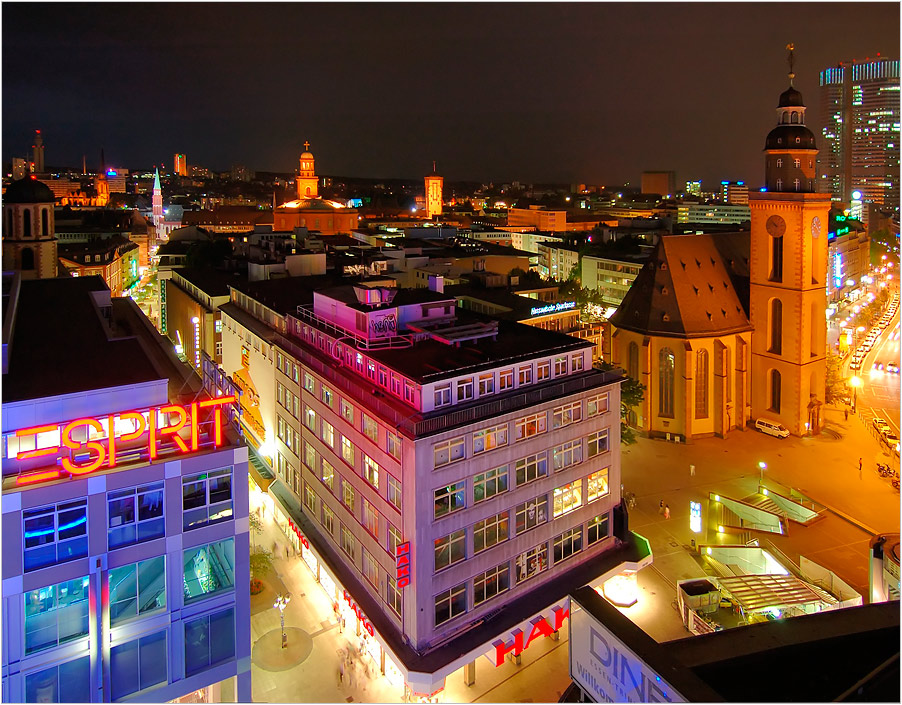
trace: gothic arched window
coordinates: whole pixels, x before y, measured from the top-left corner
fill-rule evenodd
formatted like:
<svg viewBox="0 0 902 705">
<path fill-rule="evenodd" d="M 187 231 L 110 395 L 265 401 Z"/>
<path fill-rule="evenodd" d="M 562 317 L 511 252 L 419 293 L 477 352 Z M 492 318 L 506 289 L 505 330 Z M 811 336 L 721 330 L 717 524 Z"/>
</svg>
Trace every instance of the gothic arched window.
<svg viewBox="0 0 902 705">
<path fill-rule="evenodd" d="M 663 348 L 659 354 L 659 415 L 663 417 L 674 418 L 674 388 L 675 366 L 675 357 L 672 351 L 668 348 Z"/>
<path fill-rule="evenodd" d="M 777 168 L 782 168 L 783 164 L 783 162 L 781 158 L 779 158 L 776 160 L 776 164 Z"/>
<path fill-rule="evenodd" d="M 782 303 L 780 299 L 774 298 L 770 303 L 769 319 L 770 323 L 769 330 L 769 340 L 768 351 L 778 355 L 782 354 Z"/>
<path fill-rule="evenodd" d="M 35 270 L 35 258 L 34 251 L 29 247 L 25 247 L 21 252 L 21 270 Z"/>
<path fill-rule="evenodd" d="M 709 359 L 707 350 L 699 350 L 696 357 L 696 387 L 695 412 L 696 418 L 708 418 L 708 387 L 709 365 Z"/>
<path fill-rule="evenodd" d="M 28 209 L 23 210 L 23 237 L 28 238 L 32 237 L 31 211 Z"/>
<path fill-rule="evenodd" d="M 769 409 L 774 412 L 780 413 L 781 405 L 781 375 L 779 371 L 773 368 L 770 372 L 770 404 Z"/>
<path fill-rule="evenodd" d="M 49 229 L 48 222 L 49 222 L 48 211 L 47 209 L 41 209 L 41 221 L 42 225 L 41 232 L 42 237 L 46 237 L 49 233 Z"/>
</svg>

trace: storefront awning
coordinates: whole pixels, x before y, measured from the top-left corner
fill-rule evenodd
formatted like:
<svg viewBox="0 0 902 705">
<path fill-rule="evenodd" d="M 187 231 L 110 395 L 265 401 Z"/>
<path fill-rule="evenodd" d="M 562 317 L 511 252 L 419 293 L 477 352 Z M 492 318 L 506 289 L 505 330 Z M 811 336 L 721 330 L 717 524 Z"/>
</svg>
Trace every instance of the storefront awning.
<svg viewBox="0 0 902 705">
<path fill-rule="evenodd" d="M 718 578 L 719 584 L 739 605 L 747 613 L 759 612 L 771 607 L 781 608 L 796 605 L 801 605 L 826 601 L 823 596 L 817 593 L 810 585 L 791 575 L 768 574 L 770 575 L 747 575 Z"/>
</svg>

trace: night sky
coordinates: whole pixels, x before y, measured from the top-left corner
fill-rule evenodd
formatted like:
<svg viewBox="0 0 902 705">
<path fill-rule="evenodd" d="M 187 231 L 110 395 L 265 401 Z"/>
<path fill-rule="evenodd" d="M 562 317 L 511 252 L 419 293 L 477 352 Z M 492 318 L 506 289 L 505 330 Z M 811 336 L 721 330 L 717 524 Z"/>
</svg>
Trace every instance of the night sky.
<svg viewBox="0 0 902 705">
<path fill-rule="evenodd" d="M 808 104 L 807 125 L 818 130 L 818 71 L 846 59 L 899 55 L 899 5 L 895 3 L 803 3 L 751 4 L 319 4 L 3 4 L 3 159 L 29 155 L 35 127 L 44 132 L 46 164 L 54 166 L 98 166 L 103 146 L 108 164 L 132 169 L 172 163 L 173 152 L 186 152 L 188 161 L 222 171 L 237 162 L 262 171 L 294 171 L 305 138 L 310 141 L 320 174 L 386 178 L 423 176 L 436 159 L 439 173 L 452 180 L 617 184 L 637 180 L 643 170 L 676 170 L 679 184 L 688 179 L 763 181 L 763 140 L 774 123 L 777 98 L 788 84 L 785 44 L 796 45 L 796 85 Z"/>
</svg>

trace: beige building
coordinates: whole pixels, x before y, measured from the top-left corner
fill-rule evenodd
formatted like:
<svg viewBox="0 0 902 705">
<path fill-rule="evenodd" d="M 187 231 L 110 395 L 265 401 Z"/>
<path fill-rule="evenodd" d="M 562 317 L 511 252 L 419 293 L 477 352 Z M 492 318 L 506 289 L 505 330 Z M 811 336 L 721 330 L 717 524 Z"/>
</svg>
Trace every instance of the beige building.
<svg viewBox="0 0 902 705">
<path fill-rule="evenodd" d="M 40 279 L 56 277 L 58 270 L 57 247 L 54 222 L 54 195 L 47 186 L 31 177 L 18 180 L 8 186 L 3 196 L 2 265 L 4 271 L 19 270 L 23 279 Z"/>
</svg>

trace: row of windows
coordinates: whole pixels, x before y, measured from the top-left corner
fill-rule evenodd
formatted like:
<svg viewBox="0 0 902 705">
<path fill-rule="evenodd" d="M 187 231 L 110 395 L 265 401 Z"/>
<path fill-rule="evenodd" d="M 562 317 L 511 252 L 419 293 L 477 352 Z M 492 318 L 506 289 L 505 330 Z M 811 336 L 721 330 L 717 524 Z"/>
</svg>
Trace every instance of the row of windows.
<svg viewBox="0 0 902 705">
<path fill-rule="evenodd" d="M 556 519 L 577 509 L 585 503 L 590 503 L 609 494 L 609 468 L 605 467 L 589 475 L 583 485 L 583 477 L 554 489 L 551 496 L 551 518 Z M 510 509 L 474 523 L 472 527 L 472 556 L 510 538 Z M 462 528 L 434 541 L 434 570 L 438 572 L 467 558 L 467 528 Z M 549 494 L 542 494 L 513 507 L 515 535 L 520 535 L 547 522 L 549 518 Z M 459 507 L 463 500 L 462 489 L 447 494 L 446 490 L 454 490 L 456 486 L 441 489 L 441 498 L 436 490 L 436 513 L 440 500 L 443 506 Z"/>
<path fill-rule="evenodd" d="M 89 576 L 75 579 L 29 591 L 24 594 L 24 645 L 26 654 L 36 653 L 89 635 L 89 603 L 90 597 Z M 158 556 L 107 571 L 107 589 L 109 598 L 109 628 L 137 618 L 159 613 L 167 608 L 166 556 Z M 235 569 L 234 538 L 183 550 L 183 580 L 184 604 L 188 605 L 234 589 Z"/>
<path fill-rule="evenodd" d="M 470 604 L 474 608 L 499 595 L 506 593 L 511 587 L 521 583 L 548 569 L 549 565 L 549 543 L 546 541 L 519 554 L 513 561 L 513 566 L 507 561 L 472 577 L 472 593 L 469 579 L 434 596 L 434 624 L 438 626 L 467 612 Z M 554 566 L 583 550 L 583 525 L 578 525 L 555 537 L 551 542 L 551 550 Z M 590 520 L 586 526 L 585 545 L 590 546 L 608 536 L 608 515 L 599 515 Z"/>
<path fill-rule="evenodd" d="M 515 388 L 515 369 L 498 370 L 497 379 L 495 372 L 488 372 L 469 378 L 457 380 L 454 386 L 450 382 L 434 387 L 434 404 L 436 408 L 457 403 L 461 403 L 474 399 Z M 581 371 L 583 367 L 583 354 L 556 357 L 553 361 L 548 360 L 519 366 L 516 370 L 517 387 L 549 380 L 552 376 L 557 377 Z M 451 393 L 456 391 L 456 396 Z"/>
<path fill-rule="evenodd" d="M 68 502 L 23 510 L 24 570 L 28 572 L 59 563 L 87 556 L 88 549 L 87 524 L 87 499 L 79 499 Z M 136 487 L 107 492 L 108 523 L 107 528 L 109 550 L 163 537 L 165 533 L 164 483 L 160 481 Z M 182 477 L 182 527 L 187 531 L 231 519 L 233 515 L 232 467 Z"/>
<path fill-rule="evenodd" d="M 115 701 L 155 686 L 167 684 L 169 680 L 168 666 L 169 662 L 167 642 L 168 633 L 165 629 L 110 648 L 110 675 L 111 699 Z M 230 608 L 184 622 L 184 653 L 185 675 L 192 676 L 235 657 L 235 626 L 234 609 Z M 39 670 L 25 675 L 25 702 L 90 702 L 92 695 L 90 657 L 85 656 L 71 661 Z"/>
<path fill-rule="evenodd" d="M 509 445 L 509 423 L 504 423 L 474 432 L 471 440 L 472 456 L 476 456 L 488 451 Z M 467 436 L 462 436 L 435 444 L 434 449 L 434 468 L 439 468 L 465 458 L 467 449 Z M 545 433 L 548 429 L 548 411 L 542 411 L 514 420 L 514 440 L 519 441 Z M 583 420 L 582 400 L 578 400 L 554 408 L 551 413 L 551 429 L 558 429 Z M 592 396 L 586 400 L 586 419 L 609 411 L 609 394 L 605 392 Z"/>
<path fill-rule="evenodd" d="M 514 487 L 520 487 L 548 476 L 549 451 L 542 451 L 501 466 L 474 475 L 472 494 L 474 505 L 508 491 L 510 470 L 514 469 Z M 467 507 L 467 478 L 434 490 L 434 518 L 438 519 Z M 583 448 L 582 439 L 575 439 L 554 447 L 549 452 L 554 473 L 575 466 L 583 461 Z M 593 433 L 587 437 L 586 458 L 593 458 L 609 450 L 608 430 L 604 429 Z"/>
</svg>

